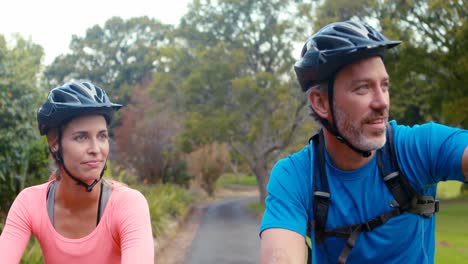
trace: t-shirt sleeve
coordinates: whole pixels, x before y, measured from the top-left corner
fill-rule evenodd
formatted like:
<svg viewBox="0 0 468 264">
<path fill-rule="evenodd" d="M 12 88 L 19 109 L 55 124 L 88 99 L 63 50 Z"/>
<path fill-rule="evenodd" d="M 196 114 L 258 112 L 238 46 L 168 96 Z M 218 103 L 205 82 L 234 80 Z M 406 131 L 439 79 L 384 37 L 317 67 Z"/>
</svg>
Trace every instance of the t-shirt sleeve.
<svg viewBox="0 0 468 264">
<path fill-rule="evenodd" d="M 278 162 L 273 168 L 271 172 L 269 181 L 267 188 L 268 195 L 265 202 L 266 206 L 260 228 L 260 233 L 269 228 L 278 228 L 287 229 L 298 233 L 305 237 L 307 228 L 308 216 L 311 200 L 311 180 L 308 174 L 311 168 L 307 168 L 309 163 L 301 159 L 302 162 L 293 157 L 289 157 Z"/>
<path fill-rule="evenodd" d="M 144 196 L 139 192 L 130 188 L 119 200 L 115 210 L 117 210 L 116 214 L 116 218 L 118 226 L 122 256 L 122 264 L 137 263 L 154 263 L 154 242 L 152 232 L 150 216 L 148 204 Z"/>
<path fill-rule="evenodd" d="M 407 174 L 416 175 L 417 179 L 422 186 L 435 184 L 441 181 L 453 180 L 464 181 L 462 170 L 462 156 L 468 145 L 468 131 L 463 129 L 455 128 L 431 122 L 423 125 L 417 125 L 412 127 L 398 126 L 395 136 L 395 145 L 397 149 L 397 155 L 400 164 L 404 164 L 402 170 L 407 171 Z"/>
<path fill-rule="evenodd" d="M 32 233 L 31 215 L 28 209 L 32 206 L 28 198 L 28 189 L 24 189 L 17 197 L 14 201 L 9 211 L 3 231 L 0 237 L 0 257 L 1 263 L 6 264 L 19 263 Z"/>
</svg>

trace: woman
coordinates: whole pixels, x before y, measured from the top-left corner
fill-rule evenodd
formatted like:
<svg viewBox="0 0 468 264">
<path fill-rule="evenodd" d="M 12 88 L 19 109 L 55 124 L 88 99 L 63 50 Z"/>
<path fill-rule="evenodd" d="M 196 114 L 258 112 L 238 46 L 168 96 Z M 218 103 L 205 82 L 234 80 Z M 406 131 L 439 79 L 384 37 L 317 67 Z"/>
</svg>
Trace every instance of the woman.
<svg viewBox="0 0 468 264">
<path fill-rule="evenodd" d="M 39 240 L 46 263 L 154 263 L 154 248 L 149 211 L 147 202 L 141 193 L 116 182 L 101 180 L 105 170 L 109 151 L 108 132 L 107 127 L 111 121 L 113 113 L 122 105 L 111 103 L 104 90 L 88 82 L 79 82 L 67 83 L 50 91 L 46 101 L 39 110 L 37 116 L 40 134 L 47 136 L 49 148 L 58 168 L 49 182 L 24 189 L 16 198 L 9 212 L 3 232 L 0 237 L 0 259 L 2 264 L 18 263 L 32 234 Z"/>
</svg>

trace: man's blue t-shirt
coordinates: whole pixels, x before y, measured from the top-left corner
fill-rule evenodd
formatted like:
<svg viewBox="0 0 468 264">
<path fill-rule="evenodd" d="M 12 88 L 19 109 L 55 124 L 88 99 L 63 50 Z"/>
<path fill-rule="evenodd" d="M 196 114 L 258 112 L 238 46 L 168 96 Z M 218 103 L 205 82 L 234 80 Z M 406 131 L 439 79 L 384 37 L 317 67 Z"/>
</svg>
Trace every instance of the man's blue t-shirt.
<svg viewBox="0 0 468 264">
<path fill-rule="evenodd" d="M 410 127 L 397 125 L 395 121 L 391 121 L 394 137 L 393 141 L 398 162 L 401 170 L 415 190 L 422 195 L 436 196 L 436 189 L 438 181 L 454 180 L 463 181 L 461 162 L 463 152 L 468 145 L 468 131 L 431 123 Z M 360 233 L 346 263 L 433 263 L 435 244 L 435 217 L 427 218 L 411 213 L 405 213 L 391 219 L 386 223 L 369 232 Z M 313 148 L 307 146 L 302 150 L 279 161 L 272 170 L 267 188 L 266 208 L 259 232 L 269 228 L 281 228 L 294 231 L 306 237 L 307 222 L 313 218 L 312 203 L 312 176 L 314 157 Z M 395 200 L 380 176 L 375 155 L 369 162 L 360 168 L 352 171 L 344 171 L 334 167 L 326 152 L 326 167 L 331 198 L 326 225 L 326 229 L 330 229 L 365 222 L 379 215 L 392 210 L 391 203 Z M 346 241 L 340 238 L 328 237 L 323 244 L 313 248 L 313 263 L 336 263 L 339 255 Z"/>
</svg>

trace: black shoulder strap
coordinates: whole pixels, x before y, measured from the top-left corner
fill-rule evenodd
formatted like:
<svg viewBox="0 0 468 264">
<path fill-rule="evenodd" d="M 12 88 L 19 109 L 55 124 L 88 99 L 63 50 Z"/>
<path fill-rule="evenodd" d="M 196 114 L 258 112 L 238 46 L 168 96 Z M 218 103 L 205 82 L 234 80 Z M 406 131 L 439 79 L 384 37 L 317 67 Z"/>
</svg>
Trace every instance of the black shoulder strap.
<svg viewBox="0 0 468 264">
<path fill-rule="evenodd" d="M 327 175 L 325 167 L 325 144 L 324 137 L 322 129 L 319 133 L 319 138 L 317 146 L 317 152 L 319 159 L 319 170 L 320 182 L 316 182 L 318 177 L 315 177 L 314 184 L 314 190 L 313 194 L 314 198 L 313 207 L 314 205 L 316 238 L 318 243 L 322 243 L 325 238 L 325 235 L 323 231 L 325 231 L 325 225 L 327 220 L 329 203 L 330 203 L 330 195 Z M 322 184 L 320 190 L 318 190 L 317 185 L 318 183 Z"/>
<path fill-rule="evenodd" d="M 325 238 L 325 226 L 328 214 L 328 209 L 330 202 L 330 195 L 327 176 L 325 166 L 325 144 L 323 130 L 321 130 L 308 141 L 313 141 L 314 145 L 314 149 L 309 151 L 314 151 L 319 157 L 318 164 L 315 161 L 310 161 L 314 163 L 314 170 L 311 171 L 311 176 L 313 179 L 313 205 L 314 221 L 309 221 L 308 223 L 307 234 L 313 244 L 313 239 L 311 236 L 311 230 L 315 230 L 315 240 L 318 243 L 322 243 Z M 311 264 L 312 258 L 311 245 L 307 244 L 308 248 L 308 263 Z M 320 191 L 317 187 L 319 179 L 321 186 Z M 319 165 L 317 170 L 317 165 Z"/>
<path fill-rule="evenodd" d="M 430 217 L 435 213 L 439 211 L 439 201 L 434 199 L 432 196 L 423 196 L 413 189 L 407 178 L 399 167 L 399 165 L 394 147 L 393 134 L 392 128 L 389 123 L 387 126 L 387 142 L 383 148 L 379 149 L 377 159 L 379 170 L 387 187 L 394 197 L 401 211 L 409 211 L 412 213 L 419 214 L 425 217 Z"/>
<path fill-rule="evenodd" d="M 384 147 L 377 151 L 377 161 L 380 174 L 383 178 L 384 182 L 394 197 L 400 208 L 404 211 L 408 210 L 411 204 L 411 197 L 416 193 L 409 183 L 406 177 L 401 173 L 397 160 L 393 144 L 393 133 L 391 125 L 387 125 L 387 142 Z"/>
</svg>

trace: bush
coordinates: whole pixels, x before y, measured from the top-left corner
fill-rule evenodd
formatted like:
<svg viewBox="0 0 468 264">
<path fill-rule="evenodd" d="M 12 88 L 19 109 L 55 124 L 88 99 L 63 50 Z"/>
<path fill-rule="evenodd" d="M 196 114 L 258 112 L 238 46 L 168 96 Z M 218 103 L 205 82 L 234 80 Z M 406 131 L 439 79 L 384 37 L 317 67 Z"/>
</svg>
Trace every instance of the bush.
<svg viewBox="0 0 468 264">
<path fill-rule="evenodd" d="M 230 159 L 229 152 L 225 144 L 211 143 L 204 146 L 189 154 L 189 171 L 192 175 L 196 175 L 196 179 L 201 188 L 205 190 L 209 196 L 213 196 L 217 181 L 224 171 L 226 165 Z"/>
<path fill-rule="evenodd" d="M 152 224 L 153 234 L 154 237 L 158 237 L 163 234 L 165 234 L 166 229 L 171 220 L 185 218 L 189 211 L 190 205 L 194 199 L 194 196 L 185 189 L 173 184 L 162 184 L 158 185 L 138 185 L 133 187 L 139 190 L 147 199 L 150 211 Z"/>
<path fill-rule="evenodd" d="M 187 163 L 184 161 L 179 161 L 172 166 L 168 169 L 166 174 L 163 177 L 163 183 L 167 183 L 165 184 L 172 183 L 181 186 L 185 188 L 189 188 L 190 182 L 190 181 L 193 177 L 188 174 L 187 169 Z"/>
<path fill-rule="evenodd" d="M 7 213 L 16 195 L 25 187 L 38 184 L 47 181 L 50 175 L 48 169 L 49 162 L 47 144 L 45 138 L 39 139 L 33 140 L 27 143 L 23 143 L 25 150 L 24 154 L 16 157 L 15 163 L 17 163 L 17 166 L 10 166 L 6 173 L 0 173 L 0 211 Z"/>
</svg>

